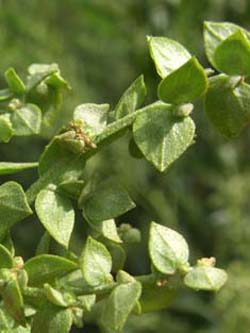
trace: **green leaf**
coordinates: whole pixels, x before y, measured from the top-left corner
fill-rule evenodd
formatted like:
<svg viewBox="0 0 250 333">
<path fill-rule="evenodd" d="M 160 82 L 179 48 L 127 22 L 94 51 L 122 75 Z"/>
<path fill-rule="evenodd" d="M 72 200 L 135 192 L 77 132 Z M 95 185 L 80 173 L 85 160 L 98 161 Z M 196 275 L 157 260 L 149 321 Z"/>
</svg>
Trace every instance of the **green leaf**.
<svg viewBox="0 0 250 333">
<path fill-rule="evenodd" d="M 26 86 L 27 91 L 30 91 L 38 86 L 41 82 L 45 80 L 51 75 L 59 71 L 58 65 L 56 64 L 33 64 L 29 66 L 28 71 L 30 75 L 28 77 L 27 84 L 27 88 Z"/>
<path fill-rule="evenodd" d="M 157 104 L 154 109 L 151 109 L 137 116 L 133 126 L 133 133 L 134 139 L 139 148 L 142 152 L 147 160 L 153 164 L 158 170 L 162 172 L 170 166 L 174 161 L 180 157 L 193 142 L 195 131 L 195 127 L 194 123 L 190 117 L 178 118 L 180 117 L 173 117 L 169 111 L 160 108 Z"/>
<path fill-rule="evenodd" d="M 122 243 L 122 241 L 118 234 L 116 224 L 113 218 L 108 220 L 102 221 L 88 221 L 89 225 L 95 230 L 99 232 L 105 238 L 117 243 Z"/>
<path fill-rule="evenodd" d="M 31 333 L 69 333 L 71 328 L 72 322 L 72 315 L 70 309 L 66 309 L 50 304 L 46 304 L 42 310 L 38 311 L 33 320 L 31 329 Z"/>
<path fill-rule="evenodd" d="M 149 251 L 150 257 L 155 268 L 160 272 L 164 274 L 174 274 L 177 269 L 182 267 L 183 265 L 187 264 L 189 256 L 189 249 L 187 244 L 185 240 L 182 235 L 171 229 L 161 225 L 152 222 L 150 227 L 149 244 Z"/>
<path fill-rule="evenodd" d="M 182 45 L 175 41 L 171 39 L 163 37 L 148 37 L 148 43 L 150 54 L 155 64 L 158 73 L 163 79 L 172 72 L 179 68 L 191 58 L 190 53 Z"/>
<path fill-rule="evenodd" d="M 80 260 L 80 264 L 83 276 L 87 283 L 92 286 L 95 286 L 109 283 L 111 278 L 110 274 L 112 265 L 112 261 L 111 256 L 105 246 L 101 243 L 90 237 L 88 237 L 81 256 Z"/>
<path fill-rule="evenodd" d="M 67 198 L 59 194 L 54 191 L 49 189 L 46 189 L 39 192 L 35 202 L 35 208 L 38 216 L 41 222 L 46 229 L 53 238 L 60 244 L 68 248 L 69 243 L 74 224 L 75 215 L 73 207 L 71 201 Z"/>
<path fill-rule="evenodd" d="M 91 310 L 94 305 L 96 301 L 96 295 L 94 294 L 90 294 L 92 295 L 88 295 L 78 296 L 77 299 L 79 308 L 80 306 L 83 310 L 87 311 L 91 311 Z"/>
<path fill-rule="evenodd" d="M 9 90 L 11 89 L 3 89 L 1 90 L 0 91 L 0 102 L 6 101 L 12 98 L 13 98 L 13 93 Z"/>
<path fill-rule="evenodd" d="M 24 170 L 38 167 L 38 163 L 34 162 L 35 163 L 23 163 L 5 162 L 0 162 L 0 175 L 7 175 L 16 173 L 20 172 Z"/>
<path fill-rule="evenodd" d="M 127 256 L 126 252 L 122 246 L 122 245 L 112 242 L 108 242 L 106 245 L 111 255 L 112 259 L 112 272 L 117 272 L 122 269 L 123 269 L 126 261 Z"/>
<path fill-rule="evenodd" d="M 199 97 L 206 91 L 207 87 L 207 81 L 206 74 L 203 68 L 199 63 L 195 57 L 193 57 L 183 65 L 162 80 L 158 87 L 158 95 L 160 99 L 167 103 L 178 104 L 190 102 Z"/>
<path fill-rule="evenodd" d="M 59 89 L 70 89 L 70 87 L 66 80 L 61 76 L 59 72 L 54 72 L 56 73 L 52 73 L 45 81 L 46 84 L 54 88 Z"/>
<path fill-rule="evenodd" d="M 14 68 L 10 67 L 5 73 L 5 79 L 9 86 L 11 91 L 16 94 L 19 95 L 20 95 L 24 94 L 25 90 L 25 86 L 21 78 L 19 77 Z"/>
<path fill-rule="evenodd" d="M 250 73 L 250 41 L 246 37 L 241 30 L 240 30 L 235 33 L 231 35 L 221 43 L 218 46 L 215 50 L 214 55 L 214 60 L 218 69 L 223 72 L 229 75 L 243 75 L 248 76 Z"/>
<path fill-rule="evenodd" d="M 32 211 L 28 204 L 25 194 L 21 186 L 17 183 L 11 181 L 7 182 L 0 186 L 0 222 L 1 220 L 0 228 L 0 239 L 4 238 L 8 231 L 13 225 L 27 217 L 32 214 Z"/>
<path fill-rule="evenodd" d="M 41 125 L 41 111 L 37 105 L 33 104 L 27 104 L 17 109 L 11 114 L 11 120 L 15 134 L 16 135 L 21 136 L 25 136 L 30 135 L 39 134 Z"/>
<path fill-rule="evenodd" d="M 29 286 L 37 286 L 45 284 L 43 283 L 48 283 L 53 282 L 55 278 L 58 278 L 78 268 L 74 262 L 62 257 L 56 256 L 57 255 L 41 254 L 43 255 L 36 256 L 30 259 L 25 263 L 24 268 L 27 272 L 29 277 Z"/>
<path fill-rule="evenodd" d="M 0 115 L 0 141 L 7 143 L 11 138 L 14 134 L 14 130 L 12 126 L 12 124 L 10 120 L 10 115 L 8 114 L 2 114 L 4 115 Z"/>
<path fill-rule="evenodd" d="M 146 94 L 147 93 L 143 75 L 140 75 L 129 87 L 124 93 L 117 104 L 115 108 L 115 115 L 116 119 L 122 118 L 130 113 L 134 112 L 135 110 L 141 106 L 144 101 Z"/>
<path fill-rule="evenodd" d="M 70 198 L 75 199 L 77 200 L 81 193 L 84 186 L 85 186 L 85 182 L 82 180 L 66 180 L 58 185 L 58 189 L 57 187 L 58 192 L 62 193 Z"/>
<path fill-rule="evenodd" d="M 107 122 L 107 115 L 109 108 L 109 104 L 99 104 L 85 103 L 87 104 L 78 105 L 74 111 L 73 119 L 77 121 L 82 121 L 84 126 L 85 123 L 93 132 L 93 133 L 97 134 L 103 131 L 106 126 Z"/>
<path fill-rule="evenodd" d="M 241 32 L 247 36 L 247 38 L 250 38 L 250 33 L 238 26 L 238 25 L 226 22 L 222 23 L 212 22 L 206 21 L 204 24 L 204 41 L 206 54 L 210 63 L 217 69 L 216 62 L 214 58 L 214 54 L 216 49 L 219 45 L 220 44 L 231 35 L 235 33 L 240 30 Z"/>
<path fill-rule="evenodd" d="M 51 303 L 58 306 L 62 307 L 66 307 L 69 305 L 65 300 L 62 293 L 56 289 L 52 287 L 48 284 L 44 284 L 44 289 L 46 296 Z"/>
<path fill-rule="evenodd" d="M 134 208 L 136 206 L 127 193 L 123 188 L 117 185 L 110 184 L 108 181 L 98 186 L 94 192 L 90 193 L 83 203 L 83 207 L 84 215 L 88 220 L 93 221 L 101 221 L 106 220 L 117 217 L 121 215 Z"/>
<path fill-rule="evenodd" d="M 21 325 L 25 326 L 26 320 L 25 322 L 24 310 L 24 306 L 22 294 L 18 283 L 16 279 L 14 277 L 9 281 L 8 281 L 2 292 L 2 296 L 4 304 L 4 306 L 9 314 Z"/>
<path fill-rule="evenodd" d="M 36 255 L 44 254 L 48 254 L 49 252 L 51 240 L 51 238 L 50 234 L 46 231 L 45 231 L 38 244 L 36 250 Z"/>
<path fill-rule="evenodd" d="M 219 75 L 211 78 L 209 88 L 206 95 L 205 102 L 205 109 L 208 117 L 212 123 L 221 134 L 229 138 L 237 137 L 245 126 L 250 123 L 250 114 L 249 110 L 250 96 L 250 86 L 245 83 L 240 83 L 236 86 L 232 85 L 232 78 L 225 75 Z"/>
<path fill-rule="evenodd" d="M 141 293 L 141 284 L 138 282 L 130 282 L 132 283 L 122 284 L 118 285 L 112 292 L 106 301 L 101 317 L 101 322 L 103 326 L 107 329 L 116 331 L 120 332 L 122 329 L 129 315 L 135 306 L 140 297 Z"/>
<path fill-rule="evenodd" d="M 189 287 L 196 290 L 202 290 L 217 291 L 226 283 L 227 279 L 227 275 L 225 271 L 224 270 L 213 267 L 209 267 L 203 266 L 205 267 L 195 267 L 189 271 L 186 275 L 184 279 L 184 284 Z"/>
<path fill-rule="evenodd" d="M 13 258 L 11 254 L 7 248 L 1 244 L 0 245 L 0 269 L 4 268 L 8 268 L 10 269 L 14 266 L 14 262 Z"/>
</svg>

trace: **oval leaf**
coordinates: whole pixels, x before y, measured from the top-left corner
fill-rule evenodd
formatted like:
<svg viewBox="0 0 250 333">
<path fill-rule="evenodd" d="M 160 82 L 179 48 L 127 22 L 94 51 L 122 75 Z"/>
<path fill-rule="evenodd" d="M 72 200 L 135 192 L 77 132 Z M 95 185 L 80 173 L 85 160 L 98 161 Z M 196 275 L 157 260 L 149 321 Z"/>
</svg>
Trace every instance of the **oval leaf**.
<svg viewBox="0 0 250 333">
<path fill-rule="evenodd" d="M 248 84 L 242 83 L 235 87 L 230 86 L 231 78 L 224 75 L 220 75 L 211 79 L 208 91 L 205 100 L 205 107 L 207 115 L 212 123 L 222 135 L 231 138 L 238 136 L 242 130 L 250 121 L 250 114 L 249 110 L 250 98 L 250 87 Z"/>
<path fill-rule="evenodd" d="M 142 152 L 147 160 L 151 162 L 158 170 L 162 172 L 166 169 L 177 159 L 178 159 L 193 142 L 195 131 L 195 127 L 194 123 L 190 117 L 179 118 L 171 116 L 170 112 L 166 112 L 166 110 L 160 108 L 156 105 L 154 109 L 149 109 L 148 112 L 145 112 L 137 116 L 133 126 L 133 133 L 134 139 L 139 148 Z"/>
<path fill-rule="evenodd" d="M 150 229 L 149 244 L 149 251 L 150 257 L 155 268 L 160 272 L 164 274 L 171 274 L 175 273 L 176 269 L 180 268 L 188 262 L 189 254 L 189 249 L 187 244 L 185 240 L 182 235 L 173 230 L 161 225 L 152 222 Z"/>
<path fill-rule="evenodd" d="M 93 222 L 88 221 L 89 225 L 95 230 L 98 232 L 104 237 L 114 242 L 118 243 L 122 243 L 122 241 L 118 234 L 117 228 L 114 219 L 108 219 L 110 220 L 100 221 L 102 222 L 97 221 Z"/>
<path fill-rule="evenodd" d="M 27 272 L 29 277 L 29 286 L 37 286 L 42 285 L 45 283 L 49 283 L 54 281 L 54 279 L 62 276 L 73 270 L 77 269 L 77 265 L 73 262 L 65 258 L 53 255 L 43 254 L 30 259 L 25 263 L 24 268 Z"/>
<path fill-rule="evenodd" d="M 180 44 L 174 40 L 164 37 L 152 37 L 148 36 L 148 43 L 150 54 L 155 64 L 158 73 L 163 79 L 173 71 L 177 69 L 189 60 L 191 57 L 190 53 Z"/>
<path fill-rule="evenodd" d="M 214 58 L 214 54 L 216 49 L 219 45 L 222 42 L 230 36 L 240 30 L 249 38 L 250 34 L 239 26 L 235 24 L 226 22 L 220 23 L 208 21 L 204 23 L 204 41 L 206 54 L 210 63 L 217 69 L 216 63 Z"/>
<path fill-rule="evenodd" d="M 215 50 L 214 57 L 215 62 L 217 67 L 220 71 L 225 73 L 229 75 L 243 75 L 248 76 L 250 73 L 250 42 L 246 37 L 240 29 L 221 43 L 219 45 Z"/>
<path fill-rule="evenodd" d="M 88 220 L 93 221 L 101 221 L 106 220 L 117 217 L 121 215 L 134 208 L 136 206 L 125 190 L 121 187 L 117 185 L 113 185 L 109 183 L 105 183 L 98 186 L 96 190 L 88 195 L 83 204 L 84 215 Z"/>
<path fill-rule="evenodd" d="M 21 186 L 17 183 L 11 181 L 7 182 L 0 186 L 0 222 L 1 220 L 0 227 L 0 239 L 2 239 L 7 233 L 11 226 L 32 214 L 32 211 L 28 204 L 25 194 Z"/>
<path fill-rule="evenodd" d="M 14 265 L 14 261 L 12 256 L 8 249 L 1 244 L 0 245 L 0 269 L 4 268 L 8 268 L 11 269 Z"/>
<path fill-rule="evenodd" d="M 12 125 L 15 132 L 15 135 L 20 136 L 26 136 L 35 134 L 39 134 L 41 125 L 41 120 L 42 118 L 41 111 L 37 105 L 31 104 L 27 104 L 19 108 L 14 111 L 13 112 L 11 116 Z"/>
<path fill-rule="evenodd" d="M 116 119 L 122 118 L 130 113 L 134 112 L 135 110 L 141 106 L 144 101 L 146 94 L 146 88 L 143 75 L 141 75 L 134 81 L 124 93 L 120 99 L 115 109 L 115 115 Z"/>
<path fill-rule="evenodd" d="M 95 134 L 99 133 L 106 127 L 107 119 L 107 115 L 109 108 L 109 104 L 97 104 L 87 103 L 77 106 L 77 107 L 74 112 L 73 119 L 77 121 L 77 120 L 81 120 L 84 124 L 88 125 L 88 127 L 92 129 Z"/>
<path fill-rule="evenodd" d="M 60 244 L 68 248 L 69 243 L 74 224 L 75 215 L 73 207 L 71 202 L 67 197 L 62 196 L 54 191 L 48 189 L 40 191 L 38 195 L 35 202 L 35 206 L 37 214 L 41 222 L 46 229 L 53 238 Z"/>
<path fill-rule="evenodd" d="M 212 267 L 207 267 L 203 266 L 205 267 L 196 267 L 189 271 L 185 277 L 184 280 L 185 285 L 193 289 L 200 290 L 218 291 L 226 282 L 227 280 L 227 275 L 225 271 L 224 270 Z"/>
<path fill-rule="evenodd" d="M 46 304 L 42 310 L 38 311 L 33 320 L 31 329 L 31 333 L 69 333 L 72 325 L 72 315 L 70 309 L 61 308 L 51 304 Z"/>
<path fill-rule="evenodd" d="M 80 260 L 80 264 L 83 276 L 87 283 L 92 286 L 95 286 L 103 284 L 107 284 L 110 280 L 110 274 L 112 265 L 112 261 L 111 256 L 109 252 L 103 244 L 90 237 L 88 237 L 83 251 Z"/>
<path fill-rule="evenodd" d="M 138 282 L 130 282 L 132 283 L 122 284 L 117 286 L 112 292 L 108 298 L 104 307 L 103 306 L 103 311 L 101 317 L 101 322 L 104 327 L 113 330 L 120 332 L 124 325 L 129 315 L 135 306 L 140 297 L 141 293 L 141 284 Z"/>
<path fill-rule="evenodd" d="M 203 68 L 199 63 L 195 57 L 193 57 L 179 68 L 175 71 L 162 80 L 158 88 L 158 97 L 166 103 L 179 104 L 190 102 L 199 97 L 206 91 L 207 87 L 207 80 L 205 72 Z"/>
<path fill-rule="evenodd" d="M 0 141 L 5 143 L 9 142 L 9 141 L 14 134 L 14 130 L 11 123 L 9 114 L 2 114 L 4 115 L 0 115 Z"/>
</svg>

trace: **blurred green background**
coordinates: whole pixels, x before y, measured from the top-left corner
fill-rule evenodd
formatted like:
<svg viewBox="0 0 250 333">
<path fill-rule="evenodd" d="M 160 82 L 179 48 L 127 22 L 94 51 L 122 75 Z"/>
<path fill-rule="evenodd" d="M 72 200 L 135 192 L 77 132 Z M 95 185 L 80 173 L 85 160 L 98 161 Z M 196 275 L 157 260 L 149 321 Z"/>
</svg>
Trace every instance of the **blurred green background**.
<svg viewBox="0 0 250 333">
<path fill-rule="evenodd" d="M 197 142 L 165 174 L 160 174 L 145 161 L 132 158 L 128 150 L 129 135 L 90 161 L 86 171 L 86 178 L 92 175 L 98 179 L 114 176 L 128 188 L 131 195 L 138 204 L 135 210 L 121 218 L 118 222 L 127 222 L 143 230 L 143 243 L 132 248 L 133 256 L 126 264 L 131 273 L 140 274 L 148 272 L 149 265 L 146 253 L 146 240 L 149 222 L 153 220 L 174 228 L 184 234 L 191 246 L 192 260 L 202 256 L 217 256 L 218 266 L 226 268 L 229 274 L 228 285 L 216 295 L 182 290 L 173 305 L 168 310 L 131 318 L 123 333 L 164 333 L 249 333 L 250 329 L 250 201 L 250 163 L 249 158 L 250 136 L 247 128 L 240 138 L 233 141 L 224 140 L 210 125 L 201 104 L 197 104 L 193 116 L 197 125 Z M 9 66 L 14 66 L 20 74 L 25 74 L 27 65 L 34 62 L 52 63 L 57 62 L 73 89 L 66 97 L 62 112 L 61 123 L 67 123 L 75 106 L 84 102 L 109 103 L 114 106 L 125 89 L 139 74 L 143 73 L 148 87 L 148 103 L 156 99 L 156 85 L 159 81 L 148 53 L 145 35 L 161 35 L 176 39 L 197 55 L 204 66 L 208 66 L 202 43 L 202 24 L 204 20 L 229 21 L 250 29 L 250 2 L 246 0 L 50 0 L 0 0 L 0 44 L 1 54 L 0 69 L 2 74 Z M 7 145 L 0 144 L 1 161 L 36 161 L 48 140 L 35 138 L 17 138 Z M 43 229 L 31 218 L 13 229 L 13 237 L 17 245 L 17 253 L 26 258 L 34 254 L 34 249 Z M 28 171 L 14 178 L 26 188 L 37 177 L 35 173 Z M 98 328 L 87 326 L 83 329 L 75 332 L 98 333 Z M 4 80 L 1 76 L 0 83 L 4 88 Z M 2 182 L 13 177 L 4 177 Z"/>
</svg>

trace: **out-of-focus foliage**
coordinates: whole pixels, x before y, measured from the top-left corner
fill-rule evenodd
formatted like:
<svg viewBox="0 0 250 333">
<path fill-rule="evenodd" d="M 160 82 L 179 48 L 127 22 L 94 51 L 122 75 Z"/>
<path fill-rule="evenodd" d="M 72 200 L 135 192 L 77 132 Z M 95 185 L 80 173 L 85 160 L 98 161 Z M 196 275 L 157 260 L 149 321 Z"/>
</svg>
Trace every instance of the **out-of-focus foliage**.
<svg viewBox="0 0 250 333">
<path fill-rule="evenodd" d="M 232 332 L 248 333 L 250 325 L 249 253 L 250 235 L 250 172 L 249 149 L 250 135 L 247 129 L 239 140 L 228 141 L 217 134 L 209 124 L 201 106 L 197 106 L 195 117 L 199 122 L 197 143 L 165 175 L 161 176 L 148 164 L 129 155 L 127 141 L 121 140 L 103 154 L 90 161 L 88 168 L 88 174 L 95 174 L 97 179 L 114 174 L 128 187 L 139 207 L 120 222 L 128 222 L 145 230 L 142 245 L 134 245 L 133 261 L 126 263 L 135 274 L 147 272 L 145 236 L 149 226 L 145 221 L 158 220 L 161 224 L 178 229 L 185 234 L 195 256 L 209 256 L 215 253 L 220 266 L 228 267 L 229 283 L 219 294 L 212 297 L 202 293 L 195 296 L 188 292 L 179 294 L 174 305 L 166 311 L 135 317 L 128 323 L 125 332 L 217 333 Z M 122 91 L 143 72 L 149 89 L 148 100 L 155 99 L 150 88 L 158 79 L 148 54 L 145 35 L 161 35 L 176 39 L 185 45 L 192 52 L 199 53 L 199 60 L 206 65 L 202 41 L 202 24 L 203 20 L 231 21 L 249 29 L 250 3 L 246 0 L 122 0 L 77 0 L 33 1 L 0 0 L 0 45 L 1 51 L 0 72 L 13 65 L 22 74 L 27 65 L 34 62 L 58 62 L 65 76 L 73 88 L 62 111 L 61 123 L 66 123 L 75 106 L 83 102 L 117 103 Z M 29 151 L 22 151 L 24 139 L 16 139 L 7 147 L 1 144 L 1 159 L 13 161 L 34 161 L 41 151 L 44 142 L 32 140 Z M 32 221 L 13 230 L 22 255 L 29 256 L 29 252 L 39 238 L 41 231 Z M 17 180 L 25 185 L 33 174 L 28 170 L 21 179 L 18 175 Z M 86 326 L 86 332 L 91 332 L 91 327 Z M 3 86 L 3 77 L 0 82 Z"/>
</svg>

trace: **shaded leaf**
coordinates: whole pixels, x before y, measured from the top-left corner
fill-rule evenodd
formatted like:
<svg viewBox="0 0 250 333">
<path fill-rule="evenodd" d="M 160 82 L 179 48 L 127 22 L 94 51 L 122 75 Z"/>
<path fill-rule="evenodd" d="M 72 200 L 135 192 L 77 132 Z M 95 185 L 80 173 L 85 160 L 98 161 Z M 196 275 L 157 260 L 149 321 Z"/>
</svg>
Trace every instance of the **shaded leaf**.
<svg viewBox="0 0 250 333">
<path fill-rule="evenodd" d="M 77 269 L 77 265 L 74 262 L 62 257 L 56 256 L 57 255 L 41 254 L 43 255 L 36 256 L 30 259 L 25 263 L 24 268 L 27 272 L 29 277 L 29 285 L 32 286 L 43 285 L 44 283 L 48 283 L 53 282 L 55 278 L 59 278 L 73 270 Z"/>
<path fill-rule="evenodd" d="M 0 245 L 0 269 L 4 268 L 8 268 L 11 269 L 14 265 L 14 261 L 12 255 L 6 247 L 1 244 Z"/>
<path fill-rule="evenodd" d="M 108 183 L 104 183 L 99 185 L 94 192 L 90 193 L 83 203 L 84 216 L 91 221 L 101 221 L 111 219 L 123 214 L 135 207 L 135 205 L 127 193 L 122 187 Z"/>
<path fill-rule="evenodd" d="M 250 122 L 250 114 L 249 110 L 250 98 L 250 86 L 245 83 L 239 83 L 237 86 L 231 85 L 232 79 L 224 74 L 211 78 L 209 88 L 206 95 L 205 102 L 205 109 L 208 117 L 212 123 L 221 134 L 229 138 L 235 137 L 239 135 L 244 127 Z"/>
<path fill-rule="evenodd" d="M 22 220 L 32 214 L 32 211 L 28 204 L 25 194 L 21 186 L 17 183 L 11 181 L 7 182 L 0 186 L 0 222 L 1 220 L 0 229 L 0 239 L 2 239 L 7 233 L 10 228 L 16 223 Z"/>
<path fill-rule="evenodd" d="M 0 162 L 0 175 L 4 175 L 17 173 L 27 169 L 35 168 L 38 167 L 38 163 L 37 162 L 31 163 L 23 163 L 5 162 Z"/>
<path fill-rule="evenodd" d="M 88 221 L 89 225 L 95 230 L 99 232 L 102 236 L 108 239 L 117 243 L 122 243 L 122 241 L 118 234 L 116 224 L 113 218 L 108 220 L 100 221 Z"/>
<path fill-rule="evenodd" d="M 240 30 L 241 31 L 249 38 L 250 34 L 239 26 L 235 24 L 226 22 L 220 23 L 208 21 L 204 22 L 204 41 L 206 54 L 210 63 L 217 69 L 216 62 L 214 58 L 214 54 L 216 49 L 219 45 L 222 42 L 231 35 L 235 33 Z"/>
<path fill-rule="evenodd" d="M 41 125 L 41 111 L 37 105 L 33 104 L 27 104 L 17 109 L 11 114 L 11 120 L 13 128 L 15 132 L 15 135 L 21 136 L 25 136 L 30 135 L 39 134 Z"/>
</svg>

